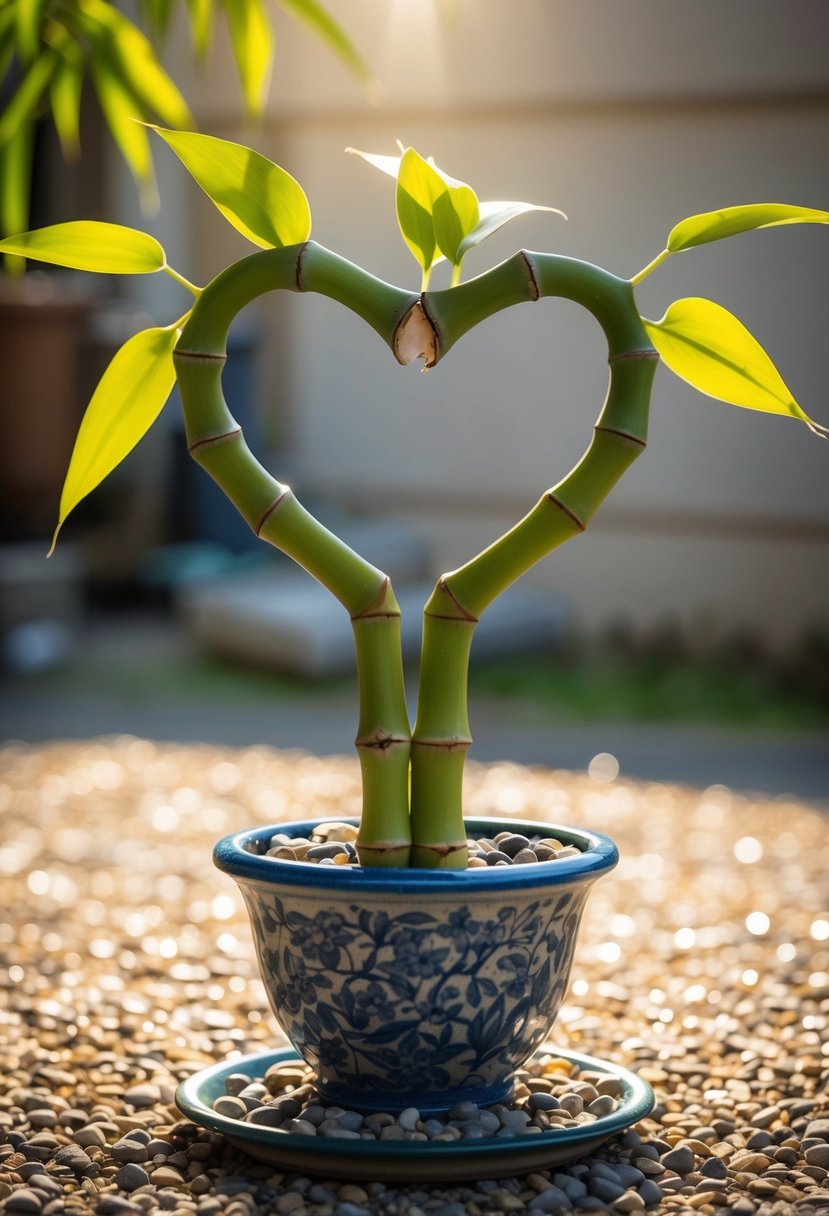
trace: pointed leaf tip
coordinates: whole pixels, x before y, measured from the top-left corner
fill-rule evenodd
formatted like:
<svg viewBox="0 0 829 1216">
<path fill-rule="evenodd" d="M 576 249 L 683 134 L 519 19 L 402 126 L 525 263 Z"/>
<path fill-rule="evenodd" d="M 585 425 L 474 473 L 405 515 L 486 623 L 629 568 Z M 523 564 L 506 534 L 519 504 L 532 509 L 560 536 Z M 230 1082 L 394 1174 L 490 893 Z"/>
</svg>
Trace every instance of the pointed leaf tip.
<svg viewBox="0 0 829 1216">
<path fill-rule="evenodd" d="M 749 231 L 768 227 L 802 223 L 829 223 L 829 212 L 800 206 L 772 203 L 763 203 L 734 206 L 691 216 L 677 224 L 670 233 L 667 245 L 668 252 L 673 253 Z"/>
<path fill-rule="evenodd" d="M 290 174 L 264 156 L 243 145 L 215 137 L 189 132 L 174 131 L 152 125 L 153 130 L 171 147 L 198 184 L 228 221 L 251 242 L 264 249 L 300 244 L 310 238 L 311 216 L 309 203 L 301 186 Z"/>
<path fill-rule="evenodd" d="M 176 379 L 172 355 L 179 333 L 174 327 L 146 329 L 133 336 L 117 351 L 100 380 L 81 422 L 61 495 L 58 523 L 53 538 L 50 555 L 54 550 L 59 530 L 71 511 L 115 469 L 147 432 L 166 402 Z"/>
<path fill-rule="evenodd" d="M 156 273 L 167 265 L 164 249 L 155 238 L 144 232 L 121 225 L 98 221 L 74 221 L 49 226 L 10 237 L 0 242 L 0 252 L 23 256 L 29 259 L 69 268 L 99 273 L 130 274 Z"/>
<path fill-rule="evenodd" d="M 797 403 L 767 353 L 743 324 L 724 307 L 704 298 L 686 298 L 673 303 L 659 322 L 643 321 L 644 327 L 660 356 L 670 370 L 702 393 L 736 406 L 796 418 L 818 434 L 826 429 L 813 422 Z"/>
</svg>

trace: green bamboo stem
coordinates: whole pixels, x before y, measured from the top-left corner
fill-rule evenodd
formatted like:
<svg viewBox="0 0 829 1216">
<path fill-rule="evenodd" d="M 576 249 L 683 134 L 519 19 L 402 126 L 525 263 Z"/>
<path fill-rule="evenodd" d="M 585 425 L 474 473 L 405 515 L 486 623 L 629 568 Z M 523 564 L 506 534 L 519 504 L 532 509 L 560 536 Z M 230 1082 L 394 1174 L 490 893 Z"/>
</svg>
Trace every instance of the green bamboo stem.
<svg viewBox="0 0 829 1216">
<path fill-rule="evenodd" d="M 400 324 L 418 304 L 417 297 L 386 284 L 310 241 L 302 246 L 262 251 L 232 266 L 202 291 L 174 352 L 190 453 L 220 486 L 258 537 L 282 549 L 329 589 L 349 612 L 354 632 L 360 704 L 357 746 L 363 777 L 363 809 L 358 847 L 363 865 L 408 864 L 410 835 L 408 792 L 410 733 L 406 704 L 400 643 L 400 613 L 388 577 L 356 554 L 303 508 L 289 488 L 272 477 L 253 456 L 226 404 L 221 384 L 229 326 L 240 309 L 263 292 L 277 289 L 317 292 L 344 303 L 369 323 L 394 350 Z"/>
<path fill-rule="evenodd" d="M 441 577 L 424 613 L 420 697 L 411 750 L 412 864 L 462 866 L 466 863 L 462 809 L 462 772 L 470 738 L 466 706 L 468 659 L 475 625 L 486 607 L 516 579 L 557 546 L 583 532 L 605 497 L 646 445 L 650 392 L 657 356 L 646 335 L 634 303 L 631 284 L 590 265 L 558 256 L 521 253 L 468 284 L 423 297 L 423 310 L 436 331 L 436 361 L 468 330 L 503 307 L 548 296 L 566 297 L 586 307 L 596 318 L 607 337 L 610 378 L 608 393 L 587 451 L 569 475 L 545 493 L 526 517 L 469 563 Z"/>
</svg>

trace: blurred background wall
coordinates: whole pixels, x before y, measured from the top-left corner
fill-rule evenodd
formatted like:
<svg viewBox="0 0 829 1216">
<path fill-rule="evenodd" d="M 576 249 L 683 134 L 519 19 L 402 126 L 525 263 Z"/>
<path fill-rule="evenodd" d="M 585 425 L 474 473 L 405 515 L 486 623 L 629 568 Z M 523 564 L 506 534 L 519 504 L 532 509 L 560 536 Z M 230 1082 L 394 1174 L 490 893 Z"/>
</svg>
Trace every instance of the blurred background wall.
<svg viewBox="0 0 829 1216">
<path fill-rule="evenodd" d="M 674 222 L 696 212 L 743 202 L 774 201 L 829 207 L 829 10 L 824 0 L 707 0 L 667 4 L 660 0 L 331 0 L 330 7 L 359 44 L 383 87 L 379 105 L 319 45 L 288 21 L 280 20 L 275 83 L 266 121 L 256 132 L 244 127 L 237 83 L 224 47 L 189 89 L 202 131 L 251 142 L 298 177 L 311 200 L 315 238 L 382 277 L 416 290 L 420 274 L 397 232 L 392 181 L 343 151 L 347 145 L 392 154 L 398 137 L 475 187 L 481 198 L 522 198 L 563 208 L 570 220 L 542 214 L 522 218 L 466 259 L 466 279 L 521 247 L 556 251 L 595 261 L 620 275 L 631 276 L 660 251 Z M 328 300 L 290 297 L 263 302 L 262 400 L 274 446 L 270 464 L 306 498 L 323 496 L 357 511 L 406 518 L 429 538 L 439 568 L 454 567 L 519 517 L 569 469 L 587 442 L 606 387 L 604 340 L 591 318 L 563 301 L 521 306 L 482 325 L 429 375 L 398 367 L 374 334 Z M 657 374 L 649 449 L 614 493 L 586 535 L 538 567 L 528 579 L 569 597 L 589 629 L 623 619 L 641 629 L 670 618 L 692 628 L 755 626 L 778 642 L 825 618 L 829 595 L 829 448 L 791 420 L 760 416 L 703 398 L 661 368 Z M 654 320 L 681 296 L 706 295 L 734 311 L 768 349 L 795 396 L 820 422 L 829 423 L 825 370 L 828 231 L 808 225 L 754 233 L 678 255 L 637 289 L 641 307 Z M 161 148 L 161 187 L 182 270 L 202 282 L 246 247 Z M 180 77 L 190 73 L 181 35 L 180 67 L 174 40 L 167 60 Z M 115 195 L 126 214 L 134 203 L 115 177 Z M 440 266 L 432 286 L 446 286 Z"/>
</svg>

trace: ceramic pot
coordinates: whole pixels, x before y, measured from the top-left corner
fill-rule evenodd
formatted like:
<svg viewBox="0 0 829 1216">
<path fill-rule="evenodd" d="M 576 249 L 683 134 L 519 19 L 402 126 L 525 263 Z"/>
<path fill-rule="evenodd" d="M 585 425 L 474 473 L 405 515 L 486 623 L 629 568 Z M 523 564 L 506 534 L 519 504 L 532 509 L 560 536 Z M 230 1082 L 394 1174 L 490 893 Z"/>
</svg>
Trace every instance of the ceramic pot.
<svg viewBox="0 0 829 1216">
<path fill-rule="evenodd" d="M 397 1110 L 413 1105 L 423 1112 L 445 1110 L 463 1098 L 484 1106 L 503 1100 L 511 1090 L 513 1075 L 549 1035 L 566 991 L 582 912 L 592 883 L 615 866 L 619 855 L 612 840 L 596 833 L 547 823 L 468 819 L 469 836 L 492 836 L 502 830 L 553 837 L 579 848 L 581 855 L 546 863 L 456 871 L 321 866 L 263 856 L 275 832 L 308 837 L 320 820 L 260 827 L 223 838 L 214 850 L 214 863 L 238 882 L 249 912 L 263 982 L 276 1018 L 301 1056 L 316 1070 L 319 1089 L 326 1099 L 349 1108 Z"/>
</svg>

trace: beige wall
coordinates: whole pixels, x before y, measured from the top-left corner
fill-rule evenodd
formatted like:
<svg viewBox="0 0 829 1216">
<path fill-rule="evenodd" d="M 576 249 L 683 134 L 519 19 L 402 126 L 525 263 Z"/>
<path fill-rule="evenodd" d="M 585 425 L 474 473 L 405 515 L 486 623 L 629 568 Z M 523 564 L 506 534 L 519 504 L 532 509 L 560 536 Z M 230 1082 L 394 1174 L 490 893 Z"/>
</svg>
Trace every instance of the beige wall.
<svg viewBox="0 0 829 1216">
<path fill-rule="evenodd" d="M 697 211 L 744 201 L 789 201 L 829 208 L 829 9 L 824 0 L 672 0 L 420 0 L 331 2 L 331 7 L 356 35 L 385 86 L 385 103 L 374 109 L 345 71 L 284 17 L 279 23 L 278 79 L 266 127 L 245 136 L 300 178 L 312 203 L 315 238 L 391 281 L 416 289 L 420 277 L 396 230 L 392 182 L 342 151 L 347 144 L 392 153 L 398 136 L 475 186 L 482 198 L 514 197 L 561 206 L 570 221 L 540 214 L 520 220 L 467 259 L 469 277 L 522 246 L 586 257 L 622 275 L 633 274 L 659 251 L 673 222 Z M 607 382 L 602 338 L 591 319 L 559 301 L 523 306 L 480 327 L 428 376 L 398 367 L 376 337 L 326 300 L 293 299 L 267 304 L 266 401 L 282 419 L 291 447 L 284 459 L 301 491 L 327 491 L 346 503 L 404 514 L 431 535 L 439 564 L 450 568 L 516 518 L 565 473 L 587 440 Z M 661 369 L 657 376 L 649 449 L 613 495 L 588 534 L 544 563 L 528 578 L 568 595 L 591 627 L 623 615 L 642 627 L 668 616 L 761 626 L 779 640 L 811 621 L 825 620 L 829 598 L 829 447 L 790 420 L 766 418 L 703 399 Z M 829 229 L 804 226 L 757 233 L 675 257 L 638 290 L 642 309 L 654 318 L 679 296 L 707 295 L 734 310 L 766 346 L 800 402 L 829 425 L 824 366 Z M 198 88 L 201 128 L 232 138 L 243 136 L 233 76 L 221 54 Z M 207 204 L 197 203 L 192 272 L 207 275 L 244 247 Z"/>
</svg>

